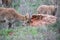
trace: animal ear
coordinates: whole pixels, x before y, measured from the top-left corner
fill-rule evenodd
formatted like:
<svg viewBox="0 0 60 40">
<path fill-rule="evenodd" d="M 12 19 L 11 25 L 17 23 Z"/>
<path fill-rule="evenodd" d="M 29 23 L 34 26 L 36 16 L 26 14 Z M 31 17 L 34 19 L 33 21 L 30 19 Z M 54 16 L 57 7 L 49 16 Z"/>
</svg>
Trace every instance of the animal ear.
<svg viewBox="0 0 60 40">
<path fill-rule="evenodd" d="M 30 18 L 30 14 L 28 13 L 26 13 L 26 17 L 25 15 L 26 19 L 28 19 Z"/>
</svg>

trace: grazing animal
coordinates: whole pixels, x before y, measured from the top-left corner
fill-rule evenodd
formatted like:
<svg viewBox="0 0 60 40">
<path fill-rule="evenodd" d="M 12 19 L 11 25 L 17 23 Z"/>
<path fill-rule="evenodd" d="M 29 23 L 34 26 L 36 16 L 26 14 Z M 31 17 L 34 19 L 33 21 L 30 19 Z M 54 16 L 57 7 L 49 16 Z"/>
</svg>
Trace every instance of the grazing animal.
<svg viewBox="0 0 60 40">
<path fill-rule="evenodd" d="M 18 21 L 27 21 L 28 19 L 27 15 L 25 15 L 25 16 L 18 13 L 17 13 L 15 9 L 11 8 L 0 8 L 0 23 L 4 22 L 5 24 L 7 22 L 8 23 L 8 27 L 11 28 L 13 26 L 11 25 Z"/>
<path fill-rule="evenodd" d="M 57 8 L 53 5 L 42 5 L 38 7 L 37 10 L 38 14 L 42 14 L 40 13 L 44 14 L 55 15 Z"/>
</svg>

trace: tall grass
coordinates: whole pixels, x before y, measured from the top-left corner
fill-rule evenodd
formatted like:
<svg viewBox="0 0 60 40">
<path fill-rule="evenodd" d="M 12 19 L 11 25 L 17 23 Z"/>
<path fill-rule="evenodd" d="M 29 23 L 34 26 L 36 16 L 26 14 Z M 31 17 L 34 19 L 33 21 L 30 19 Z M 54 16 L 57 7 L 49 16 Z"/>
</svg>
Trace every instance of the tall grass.
<svg viewBox="0 0 60 40">
<path fill-rule="evenodd" d="M 53 25 L 49 26 L 42 25 L 44 26 L 36 26 L 38 27 L 30 26 L 24 26 L 26 27 L 21 26 L 11 30 L 11 29 L 6 30 L 8 29 L 4 30 L 0 31 L 0 33 L 3 35 L 0 35 L 1 37 L 6 38 L 3 40 L 56 40 L 56 37 L 58 40 L 58 34 L 56 30 L 54 29 Z M 9 33 L 9 32 L 13 32 L 11 36 Z"/>
</svg>

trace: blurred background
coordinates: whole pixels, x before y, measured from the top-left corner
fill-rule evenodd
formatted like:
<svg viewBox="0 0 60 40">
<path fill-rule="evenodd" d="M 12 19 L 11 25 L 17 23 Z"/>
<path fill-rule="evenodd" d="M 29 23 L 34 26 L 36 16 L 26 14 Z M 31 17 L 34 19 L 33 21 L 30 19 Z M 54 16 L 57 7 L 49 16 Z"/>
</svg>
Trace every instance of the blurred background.
<svg viewBox="0 0 60 40">
<path fill-rule="evenodd" d="M 7 6 L 14 8 L 20 13 L 24 15 L 27 13 L 34 14 L 32 13 L 36 13 L 36 8 L 37 10 L 38 6 L 43 5 L 54 5 L 54 4 L 53 0 L 9 0 L 12 1 L 9 6 L 8 4 Z M 2 1 L 0 0 L 0 7 L 2 7 Z M 4 5 L 4 7 L 5 7 L 5 6 Z"/>
</svg>

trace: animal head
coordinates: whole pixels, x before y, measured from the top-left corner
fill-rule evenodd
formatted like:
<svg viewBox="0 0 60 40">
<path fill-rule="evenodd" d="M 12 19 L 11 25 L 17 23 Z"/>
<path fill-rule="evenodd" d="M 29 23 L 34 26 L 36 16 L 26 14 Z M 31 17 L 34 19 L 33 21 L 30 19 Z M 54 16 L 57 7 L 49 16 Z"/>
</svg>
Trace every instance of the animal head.
<svg viewBox="0 0 60 40">
<path fill-rule="evenodd" d="M 29 13 L 25 13 L 27 14 L 24 16 L 23 22 L 24 20 L 23 26 L 28 25 L 29 25 L 30 21 L 30 17 Z"/>
<path fill-rule="evenodd" d="M 26 13 L 24 21 L 25 19 L 26 23 L 29 23 L 31 19 L 30 14 L 28 13 Z"/>
</svg>

